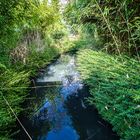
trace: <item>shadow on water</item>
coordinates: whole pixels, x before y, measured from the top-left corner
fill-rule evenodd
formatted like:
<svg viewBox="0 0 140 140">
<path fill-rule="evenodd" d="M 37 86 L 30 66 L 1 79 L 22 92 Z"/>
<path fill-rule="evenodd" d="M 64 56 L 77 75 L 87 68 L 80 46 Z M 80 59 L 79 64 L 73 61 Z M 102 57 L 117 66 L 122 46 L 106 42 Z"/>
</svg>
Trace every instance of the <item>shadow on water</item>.
<svg viewBox="0 0 140 140">
<path fill-rule="evenodd" d="M 32 137 L 33 140 L 119 140 L 119 138 L 112 130 L 111 126 L 103 120 L 94 107 L 89 106 L 86 102 L 85 97 L 89 97 L 89 91 L 87 87 L 83 85 L 82 80 L 81 82 L 80 76 L 76 69 L 75 62 L 75 57 L 70 55 L 64 55 L 55 62 L 39 73 L 38 77 L 34 83 L 38 86 L 45 86 L 47 87 L 37 88 L 31 92 L 33 99 L 28 105 L 34 108 L 34 114 L 30 118 L 22 117 L 22 121 L 25 126 Z M 21 130 L 16 139 L 20 140 L 24 140 L 28 139 L 23 131 Z"/>
</svg>

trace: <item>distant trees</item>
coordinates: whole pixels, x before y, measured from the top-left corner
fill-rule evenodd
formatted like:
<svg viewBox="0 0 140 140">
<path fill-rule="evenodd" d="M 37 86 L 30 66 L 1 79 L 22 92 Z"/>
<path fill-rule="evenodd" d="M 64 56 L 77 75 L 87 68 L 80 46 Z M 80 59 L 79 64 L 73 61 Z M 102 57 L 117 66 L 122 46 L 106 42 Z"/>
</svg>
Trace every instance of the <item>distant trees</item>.
<svg viewBox="0 0 140 140">
<path fill-rule="evenodd" d="M 19 32 L 27 28 L 34 28 L 39 29 L 46 30 L 49 25 L 54 23 L 59 20 L 60 16 L 59 11 L 57 11 L 56 2 L 51 4 L 48 4 L 48 0 L 39 1 L 37 0 L 12 0 L 14 1 L 1 0 L 0 5 L 0 28 L 1 28 L 0 32 L 1 38 L 3 34 L 4 35 L 15 32 Z"/>
<path fill-rule="evenodd" d="M 131 56 L 137 56 L 139 59 L 139 55 L 140 47 L 139 48 L 140 40 L 140 31 L 139 33 L 140 25 L 140 18 L 139 14 L 140 10 L 140 4 L 138 1 L 128 0 L 110 0 L 106 1 L 94 0 L 86 0 L 88 1 L 80 0 L 72 0 L 67 7 L 66 11 L 65 12 L 67 17 L 67 21 L 68 21 L 73 24 L 76 23 L 85 25 L 86 24 L 96 25 L 97 30 L 100 36 L 104 40 L 104 44 L 103 49 L 104 49 L 109 52 L 119 54 L 119 53 L 123 53 L 127 54 Z"/>
<path fill-rule="evenodd" d="M 65 10 L 65 18 L 70 25 L 72 26 L 74 31 L 80 35 L 80 38 L 75 43 L 75 48 L 79 49 L 77 61 L 77 65 L 80 72 L 87 85 L 89 86 L 91 95 L 88 99 L 89 103 L 96 106 L 100 114 L 108 121 L 113 125 L 113 129 L 121 136 L 121 139 L 130 140 L 139 140 L 140 130 L 139 124 L 140 114 L 138 110 L 140 101 L 140 79 L 138 73 L 140 69 L 140 65 L 138 60 L 140 60 L 140 6 L 140 2 L 137 0 L 71 0 L 67 6 Z M 129 58 L 131 57 L 136 58 L 136 59 Z"/>
</svg>

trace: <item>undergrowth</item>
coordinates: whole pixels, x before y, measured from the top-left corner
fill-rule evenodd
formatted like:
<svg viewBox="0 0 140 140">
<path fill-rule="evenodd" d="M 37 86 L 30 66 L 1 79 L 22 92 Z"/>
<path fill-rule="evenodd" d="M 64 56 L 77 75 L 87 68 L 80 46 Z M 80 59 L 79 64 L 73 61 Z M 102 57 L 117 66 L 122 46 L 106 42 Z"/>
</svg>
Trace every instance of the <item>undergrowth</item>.
<svg viewBox="0 0 140 140">
<path fill-rule="evenodd" d="M 99 51 L 100 52 L 96 52 L 92 50 L 88 49 L 85 49 L 78 52 L 78 56 L 77 61 L 78 65 L 78 69 L 80 72 L 82 77 L 90 88 L 91 97 L 88 98 L 89 103 L 96 106 L 99 112 L 103 117 L 106 120 L 112 124 L 113 128 L 113 130 L 117 132 L 121 137 L 122 139 L 129 140 L 138 140 L 140 135 L 140 128 L 139 124 L 140 120 L 140 105 L 139 107 L 140 101 L 140 76 L 139 78 L 140 64 L 136 60 L 125 57 L 125 56 L 121 58 L 116 56 L 112 56 Z"/>
<path fill-rule="evenodd" d="M 61 53 L 65 51 L 63 43 L 61 43 L 62 38 L 66 37 L 67 38 L 65 25 L 61 23 L 60 18 L 61 20 L 61 15 L 58 9 L 59 7 L 58 5 L 59 1 L 56 1 L 51 4 L 48 4 L 48 1 L 36 1 L 32 0 L 28 1 L 19 0 L 9 1 L 2 0 L 0 3 L 0 64 L 0 140 L 9 140 L 12 136 L 14 132 L 15 122 L 16 120 L 11 111 L 5 102 L 3 97 L 5 97 L 16 114 L 17 116 L 22 113 L 26 113 L 23 106 L 23 102 L 27 99 L 26 98 L 29 92 L 28 87 L 30 84 L 30 78 L 34 76 L 39 68 L 43 67 L 49 63 L 53 59 Z M 18 54 L 16 54 L 11 57 L 11 53 L 14 49 L 18 48 L 22 49 L 22 47 L 26 47 L 28 51 L 27 55 L 22 51 Z M 22 55 L 26 59 L 26 63 L 20 59 Z"/>
</svg>

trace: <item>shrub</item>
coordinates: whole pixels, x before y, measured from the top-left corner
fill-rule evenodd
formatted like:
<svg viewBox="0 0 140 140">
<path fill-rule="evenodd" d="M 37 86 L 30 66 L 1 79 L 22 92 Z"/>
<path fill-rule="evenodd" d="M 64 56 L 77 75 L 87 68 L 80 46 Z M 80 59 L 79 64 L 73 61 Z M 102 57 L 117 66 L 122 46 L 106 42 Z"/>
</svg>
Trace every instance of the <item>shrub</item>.
<svg viewBox="0 0 140 140">
<path fill-rule="evenodd" d="M 78 69 L 81 73 L 82 77 L 90 88 L 91 97 L 88 98 L 89 103 L 96 106 L 99 112 L 103 117 L 103 118 L 109 122 L 113 125 L 113 130 L 117 132 L 121 137 L 122 138 L 128 140 L 138 140 L 140 135 L 140 129 L 139 125 L 140 119 L 140 111 L 139 113 L 140 105 L 139 107 L 140 99 L 140 76 L 139 78 L 140 65 L 136 60 L 125 57 L 122 58 L 118 57 L 109 55 L 102 52 L 97 52 L 90 50 L 83 50 L 79 52 L 78 51 L 78 56 L 77 61 Z"/>
</svg>

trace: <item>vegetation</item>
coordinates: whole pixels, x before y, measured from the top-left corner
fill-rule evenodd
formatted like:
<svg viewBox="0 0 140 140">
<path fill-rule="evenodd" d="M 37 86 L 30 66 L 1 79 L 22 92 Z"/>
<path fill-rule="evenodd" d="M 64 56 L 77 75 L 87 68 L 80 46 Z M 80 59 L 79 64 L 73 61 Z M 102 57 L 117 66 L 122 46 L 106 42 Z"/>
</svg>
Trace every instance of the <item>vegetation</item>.
<svg viewBox="0 0 140 140">
<path fill-rule="evenodd" d="M 138 140 L 140 135 L 140 86 L 140 80 L 139 76 L 140 64 L 139 65 L 140 57 L 139 49 L 140 37 L 140 18 L 139 14 L 140 5 L 138 0 L 107 0 L 103 1 L 99 0 L 70 0 L 63 11 L 58 0 L 52 0 L 51 2 L 48 0 L 14 0 L 10 1 L 6 0 L 1 0 L 0 3 L 0 121 L 0 139 L 4 140 L 10 139 L 12 135 L 12 129 L 15 125 L 15 119 L 12 113 L 3 99 L 5 98 L 18 116 L 23 110 L 21 105 L 25 100 L 28 92 L 27 88 L 30 83 L 29 78 L 35 74 L 37 69 L 47 64 L 56 56 L 61 53 L 71 50 L 78 50 L 77 58 L 78 68 L 85 82 L 90 88 L 91 97 L 87 99 L 91 105 L 95 105 L 102 117 L 112 124 L 114 130 L 120 135 L 122 139 L 131 140 Z M 70 38 L 71 34 L 74 38 Z"/>
<path fill-rule="evenodd" d="M 112 0 L 105 1 L 95 0 L 72 0 L 67 6 L 65 10 L 65 18 L 72 27 L 74 33 L 79 35 L 79 39 L 74 42 L 74 48 L 79 49 L 77 61 L 79 70 L 85 82 L 90 88 L 91 97 L 87 99 L 91 105 L 95 105 L 102 116 L 106 120 L 112 124 L 113 130 L 117 132 L 121 137 L 121 139 L 132 140 L 138 140 L 140 135 L 140 129 L 139 125 L 140 119 L 139 105 L 140 101 L 140 86 L 139 72 L 140 68 L 139 59 L 139 30 L 140 26 L 139 23 L 140 19 L 139 14 L 140 5 L 138 1 L 124 0 L 121 1 L 117 0 L 112 1 Z"/>
<path fill-rule="evenodd" d="M 96 105 L 97 108 L 100 114 L 108 121 L 113 125 L 113 130 L 117 132 L 122 138 L 129 140 L 134 139 L 134 140 L 138 140 L 140 134 L 139 121 L 140 117 L 139 116 L 139 104 L 138 106 L 140 99 L 140 89 L 139 82 L 140 84 L 140 79 L 138 75 L 140 67 L 139 63 L 136 60 L 127 58 L 128 57 L 123 57 L 123 63 L 120 62 L 120 58 L 119 58 L 115 56 L 114 57 L 101 52 L 97 52 L 90 50 L 86 49 L 88 50 L 83 50 L 78 53 L 78 69 L 81 73 L 82 77 L 90 88 L 91 97 L 88 98 L 89 103 L 92 104 Z"/>
<path fill-rule="evenodd" d="M 63 42 L 61 41 L 64 37 L 67 38 L 66 26 L 62 23 L 61 18 L 61 14 L 59 11 L 59 6 L 57 0 L 52 1 L 52 3 L 49 3 L 48 0 L 41 1 L 35 0 L 12 0 L 14 1 L 1 0 L 0 3 L 0 121 L 0 139 L 5 140 L 9 139 L 12 135 L 12 130 L 15 125 L 16 120 L 11 111 L 4 100 L 5 97 L 14 111 L 18 115 L 23 111 L 24 111 L 21 105 L 25 100 L 28 92 L 27 88 L 30 83 L 29 78 L 34 75 L 37 69 L 47 64 L 55 57 L 62 52 L 68 49 L 63 49 Z"/>
<path fill-rule="evenodd" d="M 138 1 L 130 0 L 110 0 L 106 1 L 94 0 L 86 0 L 88 1 L 80 0 L 73 0 L 67 7 L 65 11 L 66 16 L 69 23 L 75 27 L 76 27 L 76 24 L 80 24 L 82 23 L 84 25 L 89 24 L 87 25 L 92 25 L 92 27 L 96 27 L 93 29 L 98 31 L 97 32 L 100 38 L 102 38 L 104 44 L 102 49 L 108 52 L 120 54 L 125 53 L 131 55 L 135 55 L 139 56 L 139 30 L 140 26 L 139 21 L 139 13 L 140 5 Z"/>
</svg>

